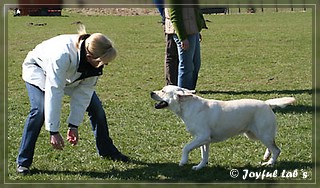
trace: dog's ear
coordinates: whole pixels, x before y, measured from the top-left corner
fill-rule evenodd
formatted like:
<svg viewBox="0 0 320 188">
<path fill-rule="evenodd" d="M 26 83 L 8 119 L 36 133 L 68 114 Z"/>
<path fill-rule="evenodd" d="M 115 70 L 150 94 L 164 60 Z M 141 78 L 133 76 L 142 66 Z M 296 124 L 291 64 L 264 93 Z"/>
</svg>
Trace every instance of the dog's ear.
<svg viewBox="0 0 320 188">
<path fill-rule="evenodd" d="M 179 101 L 184 101 L 190 98 L 191 97 L 193 97 L 193 94 L 192 93 L 188 93 L 183 91 L 178 91 L 177 93 L 177 97 Z"/>
<path fill-rule="evenodd" d="M 191 93 L 191 94 L 195 92 L 195 90 L 191 90 L 184 88 L 179 88 L 178 92 L 179 91 L 183 91 L 185 93 Z"/>
</svg>

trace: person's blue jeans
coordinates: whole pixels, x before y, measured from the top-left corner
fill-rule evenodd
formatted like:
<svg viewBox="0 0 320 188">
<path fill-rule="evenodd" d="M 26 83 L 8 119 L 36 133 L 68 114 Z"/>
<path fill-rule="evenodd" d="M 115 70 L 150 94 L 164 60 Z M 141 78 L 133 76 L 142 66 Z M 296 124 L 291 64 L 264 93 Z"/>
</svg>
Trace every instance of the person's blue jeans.
<svg viewBox="0 0 320 188">
<path fill-rule="evenodd" d="M 100 100 L 95 92 L 94 92 L 90 103 L 87 109 L 87 110 L 90 120 L 96 141 L 96 147 L 97 151 L 100 156 L 105 157 L 113 155 L 119 153 L 118 149 L 114 146 L 112 139 L 109 136 L 108 124 L 107 122 L 106 115 Z"/>
<path fill-rule="evenodd" d="M 34 152 L 37 139 L 39 135 L 41 128 L 44 123 L 44 92 L 37 87 L 26 82 L 26 87 L 28 92 L 31 108 L 28 116 L 25 123 L 20 146 L 19 153 L 17 159 L 17 164 L 26 167 L 30 167 L 33 161 Z M 94 91 L 90 104 L 87 109 L 88 114 L 91 122 L 92 127 L 96 140 L 96 145 L 97 151 L 100 156 L 108 156 L 116 154 L 119 152 L 113 144 L 113 142 L 109 135 L 108 127 L 105 112 L 102 105 L 100 100 Z"/>
<path fill-rule="evenodd" d="M 181 47 L 181 42 L 176 35 L 173 36 L 176 43 L 177 43 L 179 58 L 178 79 L 178 86 L 184 88 L 192 90 L 195 90 L 198 78 L 198 74 L 200 69 L 201 64 L 200 49 L 200 40 L 199 33 L 191 35 L 188 35 L 188 38 L 190 46 L 188 50 L 183 50 Z"/>
<path fill-rule="evenodd" d="M 17 164 L 21 166 L 28 167 L 32 165 L 34 152 L 36 142 L 42 126 L 44 122 L 44 92 L 37 87 L 34 86 L 28 83 L 26 83 L 26 87 L 28 92 L 31 108 L 30 106 L 30 111 L 25 123 L 21 141 L 19 152 L 17 159 Z"/>
</svg>

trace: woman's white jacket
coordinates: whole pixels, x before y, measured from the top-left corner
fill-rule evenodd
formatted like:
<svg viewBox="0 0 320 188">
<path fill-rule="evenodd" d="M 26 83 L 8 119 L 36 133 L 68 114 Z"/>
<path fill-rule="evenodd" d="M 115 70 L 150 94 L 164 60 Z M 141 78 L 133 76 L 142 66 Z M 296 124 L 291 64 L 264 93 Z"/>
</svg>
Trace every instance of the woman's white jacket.
<svg viewBox="0 0 320 188">
<path fill-rule="evenodd" d="M 44 108 L 45 120 L 45 127 L 47 131 L 58 132 L 60 125 L 60 121 L 63 97 L 65 93 L 70 96 L 70 111 L 67 124 L 68 123 L 79 126 L 83 119 L 86 110 L 90 102 L 99 75 L 94 75 L 81 79 L 78 78 L 83 74 L 78 71 L 80 60 L 80 50 L 75 46 L 78 39 L 78 35 L 60 35 L 44 41 L 38 45 L 31 51 L 28 54 L 24 61 L 23 66 L 22 77 L 24 81 L 36 86 L 43 90 L 45 94 Z"/>
</svg>

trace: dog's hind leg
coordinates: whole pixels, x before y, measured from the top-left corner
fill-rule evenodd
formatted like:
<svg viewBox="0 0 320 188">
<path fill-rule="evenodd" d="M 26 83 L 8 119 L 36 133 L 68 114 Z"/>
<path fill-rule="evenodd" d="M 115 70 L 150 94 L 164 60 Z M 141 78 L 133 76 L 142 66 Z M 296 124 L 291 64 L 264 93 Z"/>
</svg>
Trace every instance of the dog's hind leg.
<svg viewBox="0 0 320 188">
<path fill-rule="evenodd" d="M 209 156 L 209 143 L 204 145 L 203 145 L 200 147 L 201 151 L 201 155 L 202 159 L 200 163 L 197 165 L 192 167 L 193 170 L 198 170 L 202 168 L 207 165 Z"/>
<path fill-rule="evenodd" d="M 252 132 L 250 131 L 248 131 L 243 134 L 248 138 L 253 140 L 257 140 L 257 139 L 256 135 Z"/>
<path fill-rule="evenodd" d="M 209 148 L 210 150 L 209 145 L 211 144 L 208 143 L 204 145 L 203 145 L 200 147 L 201 151 L 201 155 L 203 162 L 205 162 L 206 165 L 208 163 L 209 153 Z"/>
<path fill-rule="evenodd" d="M 264 162 L 265 161 L 269 159 L 271 155 L 271 153 L 269 149 L 267 148 L 263 157 Z"/>
<path fill-rule="evenodd" d="M 250 139 L 255 140 L 257 140 L 258 139 L 253 132 L 249 131 L 245 132 L 244 135 Z M 269 149 L 267 148 L 263 157 L 263 161 L 265 161 L 269 159 L 271 155 L 271 153 Z"/>
<path fill-rule="evenodd" d="M 275 163 L 277 159 L 280 154 L 281 150 L 279 149 L 275 143 L 274 139 L 271 141 L 261 140 L 263 144 L 267 147 L 267 150 L 264 156 L 265 157 L 269 155 L 270 157 L 270 152 L 272 153 L 272 157 L 266 162 L 262 163 L 263 166 L 274 165 L 274 163 Z"/>
</svg>

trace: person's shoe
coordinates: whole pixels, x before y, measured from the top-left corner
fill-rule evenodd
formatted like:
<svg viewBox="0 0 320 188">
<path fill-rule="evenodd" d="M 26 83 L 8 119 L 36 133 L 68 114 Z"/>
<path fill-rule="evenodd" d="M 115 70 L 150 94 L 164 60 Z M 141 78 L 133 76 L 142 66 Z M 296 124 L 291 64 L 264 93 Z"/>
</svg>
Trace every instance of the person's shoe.
<svg viewBox="0 0 320 188">
<path fill-rule="evenodd" d="M 16 170 L 18 174 L 25 175 L 29 175 L 30 173 L 30 171 L 28 167 L 20 166 L 20 164 L 17 168 L 17 170 Z"/>
<path fill-rule="evenodd" d="M 115 161 L 129 162 L 130 161 L 129 157 L 126 156 L 119 152 L 120 153 L 112 154 L 114 155 L 105 156 L 105 157 L 110 159 L 114 161 Z"/>
</svg>

